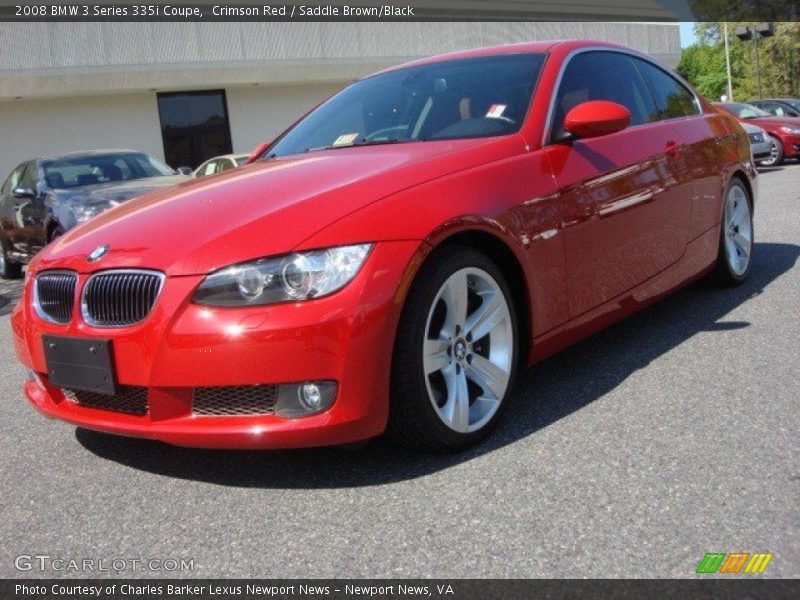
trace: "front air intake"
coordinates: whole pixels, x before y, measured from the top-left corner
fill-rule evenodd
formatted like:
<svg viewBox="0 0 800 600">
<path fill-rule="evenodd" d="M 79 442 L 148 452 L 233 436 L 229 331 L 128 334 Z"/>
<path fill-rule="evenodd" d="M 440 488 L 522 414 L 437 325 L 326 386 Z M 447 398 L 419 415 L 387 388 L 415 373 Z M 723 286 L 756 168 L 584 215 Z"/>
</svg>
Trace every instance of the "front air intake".
<svg viewBox="0 0 800 600">
<path fill-rule="evenodd" d="M 269 415 L 274 414 L 275 406 L 277 400 L 278 386 L 274 385 L 254 385 L 252 386 L 229 386 L 197 388 L 194 393 L 193 406 L 193 414 L 200 416 L 231 416 L 254 415 Z"/>
<path fill-rule="evenodd" d="M 64 389 L 62 391 L 66 399 L 80 406 L 100 410 L 123 413 L 139 416 L 145 416 L 148 412 L 148 391 L 146 387 L 122 386 L 117 395 L 109 395 L 88 391 Z"/>
</svg>

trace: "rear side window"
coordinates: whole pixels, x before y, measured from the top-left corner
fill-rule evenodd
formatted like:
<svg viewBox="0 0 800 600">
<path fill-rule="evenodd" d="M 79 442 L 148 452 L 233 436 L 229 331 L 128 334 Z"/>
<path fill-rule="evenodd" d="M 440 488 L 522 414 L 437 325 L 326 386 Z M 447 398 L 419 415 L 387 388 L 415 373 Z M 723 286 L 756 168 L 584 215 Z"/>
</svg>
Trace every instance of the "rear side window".
<svg viewBox="0 0 800 600">
<path fill-rule="evenodd" d="M 661 69 L 646 61 L 633 58 L 651 90 L 656 104 L 656 111 L 651 114 L 647 120 L 651 122 L 699 114 L 699 110 L 693 94 L 679 81 Z"/>
<path fill-rule="evenodd" d="M 572 108 L 586 101 L 605 100 L 614 102 L 626 107 L 632 115 L 632 126 L 648 122 L 650 117 L 656 110 L 650 91 L 629 56 L 621 53 L 601 51 L 579 53 L 570 60 L 562 76 L 555 104 L 552 140 L 559 139 L 564 133 L 563 126 L 566 115 Z"/>
</svg>

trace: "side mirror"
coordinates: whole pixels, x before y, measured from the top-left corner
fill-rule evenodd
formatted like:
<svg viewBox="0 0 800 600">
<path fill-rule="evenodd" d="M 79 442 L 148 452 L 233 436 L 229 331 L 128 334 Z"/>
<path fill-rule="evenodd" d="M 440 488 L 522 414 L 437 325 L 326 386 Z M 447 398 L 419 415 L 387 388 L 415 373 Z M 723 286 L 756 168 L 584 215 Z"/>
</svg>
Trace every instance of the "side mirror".
<svg viewBox="0 0 800 600">
<path fill-rule="evenodd" d="M 566 115 L 564 125 L 565 130 L 577 138 L 593 138 L 619 132 L 629 126 L 632 119 L 631 113 L 623 106 L 613 102 L 612 101 L 588 101 L 580 104 L 571 109 Z"/>
<path fill-rule="evenodd" d="M 192 168 L 187 166 L 177 167 L 176 172 L 181 175 L 187 175 L 192 176 L 193 172 Z"/>
<path fill-rule="evenodd" d="M 32 187 L 26 186 L 19 186 L 14 188 L 12 192 L 13 196 L 17 198 L 27 198 L 32 199 L 36 198 L 36 193 Z"/>
<path fill-rule="evenodd" d="M 271 142 L 262 142 L 255 147 L 250 153 L 247 158 L 245 164 L 250 164 L 258 160 L 269 147 L 271 144 Z"/>
</svg>

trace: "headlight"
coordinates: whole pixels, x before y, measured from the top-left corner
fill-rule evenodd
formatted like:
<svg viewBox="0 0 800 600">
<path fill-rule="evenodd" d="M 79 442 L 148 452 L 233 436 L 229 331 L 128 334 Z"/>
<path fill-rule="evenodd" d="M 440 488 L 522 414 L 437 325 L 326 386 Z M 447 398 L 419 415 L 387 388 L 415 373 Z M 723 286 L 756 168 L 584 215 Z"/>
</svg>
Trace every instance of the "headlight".
<svg viewBox="0 0 800 600">
<path fill-rule="evenodd" d="M 194 293 L 193 301 L 200 304 L 219 306 L 246 306 L 305 300 L 329 295 L 342 288 L 354 278 L 365 261 L 373 245 L 367 243 L 285 255 L 232 266 L 210 274 Z"/>
<path fill-rule="evenodd" d="M 95 216 L 107 210 L 116 204 L 109 202 L 104 202 L 102 203 L 90 204 L 74 205 L 70 207 L 73 215 L 78 223 L 82 223 Z"/>
<path fill-rule="evenodd" d="M 784 132 L 788 134 L 796 135 L 800 135 L 800 127 L 786 126 L 782 126 L 780 129 Z"/>
</svg>

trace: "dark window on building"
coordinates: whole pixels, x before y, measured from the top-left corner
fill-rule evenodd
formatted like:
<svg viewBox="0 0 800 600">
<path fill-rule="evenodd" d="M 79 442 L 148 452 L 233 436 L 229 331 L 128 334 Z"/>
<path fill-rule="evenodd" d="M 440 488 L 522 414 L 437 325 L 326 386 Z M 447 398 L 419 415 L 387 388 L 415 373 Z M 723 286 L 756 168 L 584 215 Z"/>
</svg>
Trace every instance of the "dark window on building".
<svg viewBox="0 0 800 600">
<path fill-rule="evenodd" d="M 212 91 L 165 93 L 158 94 L 158 104 L 166 162 L 173 168 L 189 166 L 195 168 L 204 161 L 214 156 L 231 153 L 232 147 L 225 94 L 223 90 Z"/>
<path fill-rule="evenodd" d="M 563 74 L 556 99 L 552 139 L 558 139 L 563 133 L 564 121 L 568 112 L 577 105 L 587 101 L 604 100 L 620 104 L 628 109 L 632 116 L 632 126 L 646 123 L 649 115 L 655 111 L 651 95 L 630 57 L 622 53 L 603 51 L 590 51 L 575 55 L 569 62 Z"/>
<path fill-rule="evenodd" d="M 651 115 L 650 122 L 698 114 L 699 110 L 695 102 L 693 94 L 682 84 L 676 79 L 661 69 L 645 61 L 638 59 L 634 59 L 638 67 L 653 93 L 657 108 L 657 112 Z"/>
</svg>

